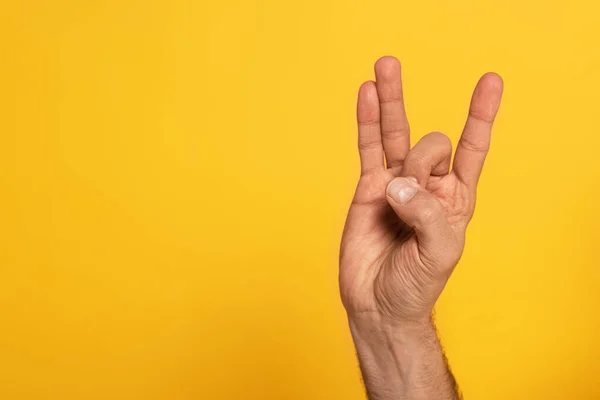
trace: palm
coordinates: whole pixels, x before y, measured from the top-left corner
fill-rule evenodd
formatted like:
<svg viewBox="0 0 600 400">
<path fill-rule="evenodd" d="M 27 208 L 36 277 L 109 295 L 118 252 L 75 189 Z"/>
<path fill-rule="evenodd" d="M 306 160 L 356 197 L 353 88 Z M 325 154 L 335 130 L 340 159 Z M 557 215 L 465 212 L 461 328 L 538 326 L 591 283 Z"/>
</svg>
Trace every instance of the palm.
<svg viewBox="0 0 600 400">
<path fill-rule="evenodd" d="M 422 268 L 418 242 L 413 230 L 399 219 L 386 200 L 385 192 L 387 185 L 395 176 L 392 171 L 386 170 L 372 176 L 365 176 L 360 179 L 348 216 L 343 245 L 343 256 L 349 261 L 344 271 L 349 274 L 341 277 L 347 282 L 342 286 L 360 293 L 356 298 L 360 302 L 352 308 L 363 310 L 373 310 L 377 308 L 374 287 L 379 279 L 387 282 L 389 277 L 396 277 L 403 280 L 412 279 L 414 274 Z M 442 205 L 448 222 L 455 228 L 457 242 L 462 243 L 461 229 L 468 221 L 472 203 L 468 192 L 453 173 L 442 177 L 430 176 L 426 188 L 435 195 Z M 393 271 L 407 271 L 402 277 Z M 366 276 L 370 272 L 373 276 Z"/>
<path fill-rule="evenodd" d="M 476 185 L 490 137 L 473 130 L 487 121 L 491 129 L 491 118 L 481 113 L 482 105 L 476 101 L 477 90 L 471 106 L 470 120 L 461 139 L 452 171 L 449 170 L 451 149 L 446 137 L 438 133 L 428 135 L 411 150 L 408 141 L 408 126 L 403 108 L 399 75 L 399 65 L 393 58 L 381 59 L 376 68 L 378 79 L 377 87 L 372 83 L 364 86 L 359 97 L 358 117 L 362 172 L 348 215 L 342 241 L 340 279 L 342 296 L 345 306 L 357 312 L 376 311 L 410 316 L 432 306 L 462 252 L 465 230 L 474 210 Z M 435 246 L 424 246 L 418 232 L 400 218 L 390 205 L 386 192 L 389 183 L 398 176 L 415 176 L 421 187 L 430 193 L 449 229 L 442 242 Z M 383 167 L 383 149 L 389 168 Z M 397 133 L 386 138 L 385 132 Z M 441 275 L 442 279 L 436 281 L 432 277 Z M 495 114 L 494 107 L 487 108 Z M 433 163 L 426 160 L 429 155 Z M 395 97 L 388 100 L 385 96 Z"/>
</svg>

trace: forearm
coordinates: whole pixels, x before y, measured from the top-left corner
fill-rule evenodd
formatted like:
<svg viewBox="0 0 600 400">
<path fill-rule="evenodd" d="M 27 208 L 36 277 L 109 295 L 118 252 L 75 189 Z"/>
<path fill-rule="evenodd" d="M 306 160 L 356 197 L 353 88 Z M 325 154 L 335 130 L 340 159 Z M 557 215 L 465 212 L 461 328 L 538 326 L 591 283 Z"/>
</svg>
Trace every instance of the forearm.
<svg viewBox="0 0 600 400">
<path fill-rule="evenodd" d="M 459 400 L 460 396 L 454 379 L 447 364 L 432 321 L 416 324 L 393 324 L 376 320 L 369 316 L 351 317 L 349 319 L 352 334 L 357 350 L 365 386 L 370 400 Z"/>
</svg>

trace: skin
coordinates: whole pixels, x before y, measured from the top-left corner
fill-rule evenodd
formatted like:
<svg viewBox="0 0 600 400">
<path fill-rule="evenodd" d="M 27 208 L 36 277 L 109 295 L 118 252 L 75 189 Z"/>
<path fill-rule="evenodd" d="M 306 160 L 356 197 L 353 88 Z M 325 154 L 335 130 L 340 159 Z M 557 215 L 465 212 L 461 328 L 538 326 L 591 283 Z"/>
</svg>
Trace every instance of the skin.
<svg viewBox="0 0 600 400">
<path fill-rule="evenodd" d="M 452 161 L 452 144 L 448 137 L 438 132 L 429 133 L 411 148 L 409 124 L 405 113 L 399 60 L 384 56 L 375 63 L 376 82 L 368 81 L 360 87 L 357 106 L 358 142 L 361 164 L 361 175 L 348 214 L 342 240 L 340 258 L 340 288 L 342 301 L 347 311 L 351 332 L 355 343 L 368 396 L 371 400 L 404 399 L 459 399 L 459 393 L 442 351 L 432 320 L 433 307 L 463 252 L 466 228 L 473 215 L 478 182 L 489 147 L 493 122 L 499 107 L 503 88 L 502 78 L 492 72 L 483 75 L 474 90 L 466 123 Z"/>
</svg>

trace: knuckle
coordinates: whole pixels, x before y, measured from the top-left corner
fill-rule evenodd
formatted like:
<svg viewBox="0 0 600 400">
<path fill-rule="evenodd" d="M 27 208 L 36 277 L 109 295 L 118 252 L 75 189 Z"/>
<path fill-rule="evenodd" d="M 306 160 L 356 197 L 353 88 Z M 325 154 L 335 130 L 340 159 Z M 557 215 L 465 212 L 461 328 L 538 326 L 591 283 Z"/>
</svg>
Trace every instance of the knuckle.
<svg viewBox="0 0 600 400">
<path fill-rule="evenodd" d="M 475 120 L 482 122 L 486 124 L 491 124 L 494 120 L 494 116 L 489 114 L 491 113 L 490 112 L 481 107 L 472 107 L 469 112 L 469 116 Z"/>
<path fill-rule="evenodd" d="M 380 124 L 380 120 L 374 116 L 369 116 L 360 120 L 358 123 L 359 128 L 368 128 L 366 129 L 374 128 L 378 128 L 379 124 Z"/>
<path fill-rule="evenodd" d="M 391 92 L 392 93 L 387 93 L 387 95 L 380 99 L 379 104 L 384 107 L 397 108 L 400 106 L 403 106 L 403 98 L 400 94 Z"/>
<path fill-rule="evenodd" d="M 387 140 L 393 140 L 406 137 L 410 134 L 410 130 L 408 126 L 409 125 L 399 125 L 392 128 L 390 128 L 382 129 L 382 136 Z"/>
<path fill-rule="evenodd" d="M 430 161 L 428 156 L 419 152 L 413 151 L 409 152 L 405 160 L 405 167 L 409 169 L 413 169 L 418 170 L 429 165 Z"/>
<path fill-rule="evenodd" d="M 358 147 L 360 151 L 367 151 L 377 149 L 381 147 L 381 143 L 380 140 L 360 140 L 358 143 Z"/>
<path fill-rule="evenodd" d="M 440 143 L 440 146 L 447 147 L 445 148 L 450 147 L 451 149 L 451 142 L 450 138 L 446 135 L 438 131 L 434 131 L 426 135 L 428 137 L 432 140 L 438 143 Z"/>
<path fill-rule="evenodd" d="M 475 140 L 471 138 L 467 135 L 463 135 L 460 140 L 459 144 L 462 148 L 472 152 L 482 153 L 483 152 L 487 152 L 489 148 L 489 142 L 482 140 Z"/>
<path fill-rule="evenodd" d="M 442 213 L 441 205 L 435 202 L 431 201 L 423 204 L 419 206 L 418 211 L 418 215 L 417 215 L 420 225 L 425 226 L 433 224 L 438 221 Z"/>
</svg>

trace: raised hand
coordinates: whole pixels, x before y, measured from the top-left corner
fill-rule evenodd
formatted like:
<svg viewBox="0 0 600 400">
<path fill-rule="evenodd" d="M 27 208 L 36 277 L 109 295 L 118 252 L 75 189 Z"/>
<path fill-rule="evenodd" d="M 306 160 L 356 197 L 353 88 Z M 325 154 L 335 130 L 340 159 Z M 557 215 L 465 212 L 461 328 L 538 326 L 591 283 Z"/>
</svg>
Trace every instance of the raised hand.
<svg viewBox="0 0 600 400">
<path fill-rule="evenodd" d="M 498 75 L 489 73 L 482 77 L 474 90 L 466 123 L 452 163 L 452 145 L 447 136 L 437 132 L 429 133 L 411 148 L 409 124 L 405 113 L 399 61 L 392 57 L 384 57 L 377 61 L 375 68 L 376 82 L 368 81 L 361 86 L 358 96 L 357 116 L 358 122 L 358 142 L 361 164 L 361 175 L 348 214 L 342 241 L 340 259 L 340 287 L 342 299 L 350 317 L 367 314 L 375 319 L 401 323 L 425 322 L 429 319 L 435 303 L 463 252 L 466 228 L 474 212 L 477 185 L 489 147 L 492 125 L 500 103 L 504 83 Z"/>
</svg>

